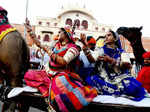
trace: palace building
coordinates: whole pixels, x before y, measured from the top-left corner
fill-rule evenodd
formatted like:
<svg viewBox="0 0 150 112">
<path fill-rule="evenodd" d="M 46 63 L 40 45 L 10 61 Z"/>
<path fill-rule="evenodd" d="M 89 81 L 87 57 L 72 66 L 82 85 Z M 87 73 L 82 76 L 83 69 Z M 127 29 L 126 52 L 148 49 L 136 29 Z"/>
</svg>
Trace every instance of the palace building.
<svg viewBox="0 0 150 112">
<path fill-rule="evenodd" d="M 75 32 L 73 36 L 78 38 L 80 37 L 80 33 L 83 33 L 87 35 L 87 36 L 90 35 L 97 39 L 100 36 L 104 36 L 107 30 L 112 29 L 113 27 L 112 25 L 100 24 L 92 15 L 90 11 L 89 11 L 85 8 L 84 7 L 82 8 L 78 6 L 75 7 L 62 7 L 61 10 L 56 18 L 44 17 L 37 17 L 35 28 L 35 32 L 38 36 L 38 39 L 42 42 L 46 44 L 50 42 L 53 37 L 54 36 L 58 34 L 58 32 L 59 28 L 63 27 L 68 26 L 71 28 L 73 27 L 75 22 L 77 23 L 75 28 Z"/>
</svg>

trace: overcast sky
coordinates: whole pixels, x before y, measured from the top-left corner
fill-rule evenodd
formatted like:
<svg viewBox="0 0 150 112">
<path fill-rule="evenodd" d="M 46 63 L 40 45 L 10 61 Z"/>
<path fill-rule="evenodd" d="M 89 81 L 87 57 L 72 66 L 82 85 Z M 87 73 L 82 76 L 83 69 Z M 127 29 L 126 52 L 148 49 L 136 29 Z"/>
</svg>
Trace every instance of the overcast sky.
<svg viewBox="0 0 150 112">
<path fill-rule="evenodd" d="M 36 17 L 37 16 L 53 17 L 55 18 L 58 14 L 61 9 L 62 6 L 74 5 L 78 5 L 82 7 L 86 5 L 87 10 L 91 11 L 94 17 L 100 23 L 106 24 L 110 24 L 116 27 L 116 28 L 120 26 L 143 26 L 143 36 L 147 36 L 150 37 L 150 15 L 149 13 L 150 9 L 150 5 L 149 0 L 28 0 L 28 9 L 27 16 L 31 21 L 32 21 L 33 25 Z M 0 5 L 8 11 L 8 15 L 10 23 L 17 23 L 21 24 L 25 21 L 26 13 L 26 2 L 27 0 L 0 0 Z"/>
</svg>

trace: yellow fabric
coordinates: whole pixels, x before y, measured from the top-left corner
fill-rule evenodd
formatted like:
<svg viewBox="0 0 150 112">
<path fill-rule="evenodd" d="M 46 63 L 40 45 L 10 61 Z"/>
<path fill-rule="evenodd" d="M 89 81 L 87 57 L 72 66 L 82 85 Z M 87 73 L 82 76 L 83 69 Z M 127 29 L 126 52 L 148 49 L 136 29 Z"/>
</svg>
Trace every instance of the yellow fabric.
<svg viewBox="0 0 150 112">
<path fill-rule="evenodd" d="M 9 28 L 7 29 L 0 34 L 0 42 L 4 37 L 4 36 L 10 32 L 15 31 L 17 29 L 15 28 Z"/>
<path fill-rule="evenodd" d="M 96 44 L 97 47 L 103 47 L 104 43 L 104 39 L 99 39 Z"/>
</svg>

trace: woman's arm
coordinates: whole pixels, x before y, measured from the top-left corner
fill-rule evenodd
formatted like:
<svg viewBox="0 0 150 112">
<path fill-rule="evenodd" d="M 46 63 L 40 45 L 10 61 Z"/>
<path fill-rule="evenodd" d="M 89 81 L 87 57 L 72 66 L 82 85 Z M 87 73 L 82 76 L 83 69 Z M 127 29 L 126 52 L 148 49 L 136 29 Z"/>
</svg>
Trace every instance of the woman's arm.
<svg viewBox="0 0 150 112">
<path fill-rule="evenodd" d="M 25 26 L 29 35 L 33 41 L 36 45 L 38 47 L 42 49 L 47 53 L 48 53 L 49 57 L 50 56 L 52 55 L 52 51 L 45 46 L 41 44 L 41 42 L 36 38 L 36 34 L 32 31 L 31 24 L 30 26 L 29 20 L 26 19 L 26 21 Z"/>
<path fill-rule="evenodd" d="M 58 55 L 59 54 L 52 54 L 52 56 L 51 57 L 53 61 L 61 65 L 65 65 L 64 66 L 68 64 L 79 55 L 79 52 L 77 48 L 72 47 L 70 48 L 69 48 L 65 55 L 63 57 Z"/>
<path fill-rule="evenodd" d="M 80 35 L 80 39 L 83 44 L 83 45 L 82 49 L 87 58 L 91 63 L 95 62 L 95 60 L 91 53 L 89 48 L 88 47 L 86 39 L 86 35 L 81 33 Z"/>
</svg>

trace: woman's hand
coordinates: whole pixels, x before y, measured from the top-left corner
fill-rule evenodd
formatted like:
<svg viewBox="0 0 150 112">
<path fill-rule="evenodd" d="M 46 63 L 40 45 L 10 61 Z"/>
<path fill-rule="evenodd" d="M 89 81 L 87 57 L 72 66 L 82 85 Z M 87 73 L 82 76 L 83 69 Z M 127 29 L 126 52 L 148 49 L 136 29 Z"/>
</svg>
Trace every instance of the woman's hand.
<svg viewBox="0 0 150 112">
<path fill-rule="evenodd" d="M 83 44 L 86 45 L 86 35 L 82 33 L 80 35 L 80 39 Z"/>
<path fill-rule="evenodd" d="M 104 56 L 99 56 L 99 58 L 98 59 L 102 61 L 112 63 L 110 64 L 115 64 L 116 62 L 117 61 L 113 58 L 112 58 L 109 56 L 105 54 Z"/>
<path fill-rule="evenodd" d="M 131 69 L 132 67 L 130 63 L 128 62 L 122 62 L 120 65 L 121 69 Z"/>
</svg>

